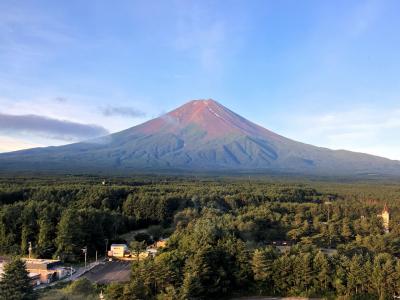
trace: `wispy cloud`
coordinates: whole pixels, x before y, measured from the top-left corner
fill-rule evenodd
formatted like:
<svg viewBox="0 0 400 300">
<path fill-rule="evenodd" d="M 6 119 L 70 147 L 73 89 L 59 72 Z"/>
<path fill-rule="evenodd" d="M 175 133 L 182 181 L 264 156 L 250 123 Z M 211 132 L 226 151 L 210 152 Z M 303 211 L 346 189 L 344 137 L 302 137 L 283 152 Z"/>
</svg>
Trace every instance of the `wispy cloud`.
<svg viewBox="0 0 400 300">
<path fill-rule="evenodd" d="M 119 116 L 131 118 L 134 118 L 143 117 L 147 115 L 143 112 L 139 110 L 132 107 L 116 106 L 109 106 L 105 107 L 99 108 L 104 116 L 108 117 L 115 116 Z"/>
<path fill-rule="evenodd" d="M 57 90 L 41 90 L 37 95 L 34 90 L 30 96 L 28 91 L 24 97 L 0 97 L 0 110 L 2 114 L 17 115 L 37 115 L 59 120 L 66 120 L 77 123 L 86 124 L 84 123 L 100 124 L 110 132 L 114 132 L 122 130 L 135 125 L 146 120 L 146 117 L 137 113 L 135 118 L 120 115 L 111 109 L 107 113 L 115 113 L 111 116 L 105 116 L 102 109 L 118 107 L 119 108 L 128 108 L 129 113 L 134 114 L 133 109 L 137 112 L 144 112 L 152 109 L 151 106 L 144 105 L 139 102 L 133 102 L 124 98 L 120 101 L 118 96 L 111 95 L 106 98 L 112 98 L 121 105 L 114 105 L 101 98 L 81 94 L 69 93 L 63 93 Z M 61 101 L 54 98 L 61 97 Z M 50 146 L 54 141 L 49 141 Z"/>
<path fill-rule="evenodd" d="M 234 38 L 228 39 L 229 34 L 224 18 L 216 16 L 214 11 L 198 4 L 199 3 L 184 1 L 175 1 L 176 11 L 176 32 L 173 40 L 175 48 L 179 51 L 187 52 L 194 56 L 200 63 L 202 68 L 206 71 L 220 73 L 230 45 L 229 41 Z"/>
<path fill-rule="evenodd" d="M 71 29 L 66 26 L 50 15 L 45 15 L 34 6 L 26 5 L 13 5 L 5 2 L 0 4 L 0 41 L 0 65 L 6 73 L 24 74 L 31 68 L 40 66 L 43 61 L 47 61 L 59 52 L 63 50 L 65 46 L 75 42 L 75 39 L 71 33 Z"/>
<path fill-rule="evenodd" d="M 349 26 L 350 30 L 349 34 L 354 36 L 358 36 L 366 32 L 373 24 L 376 21 L 380 14 L 382 9 L 382 1 L 376 0 L 366 0 L 368 1 L 363 1 L 354 13 L 351 26 Z"/>
<path fill-rule="evenodd" d="M 310 130 L 313 132 L 317 131 L 341 133 L 346 134 L 351 132 L 370 133 L 376 133 L 382 130 L 399 129 L 400 127 L 400 109 L 393 109 L 389 110 L 383 109 L 361 108 L 342 112 L 333 112 L 319 116 L 308 119 L 312 126 Z"/>
<path fill-rule="evenodd" d="M 67 102 L 67 98 L 60 96 L 56 97 L 55 96 L 54 101 L 61 103 L 63 103 Z"/>
<path fill-rule="evenodd" d="M 313 115 L 305 114 L 296 117 L 290 116 L 291 120 L 289 128 L 285 133 L 291 137 L 305 142 L 335 149 L 343 149 L 357 151 L 386 157 L 394 159 L 400 160 L 400 141 L 398 138 L 400 130 L 400 107 L 391 109 L 375 108 L 356 108 L 346 111 L 336 111 L 321 115 Z"/>
<path fill-rule="evenodd" d="M 70 141 L 75 141 L 97 137 L 104 135 L 108 133 L 106 129 L 100 126 L 91 124 L 84 124 L 63 120 L 55 119 L 37 115 L 13 115 L 0 113 L 0 131 L 4 134 L 25 134 L 30 133 L 52 139 Z"/>
<path fill-rule="evenodd" d="M 226 36 L 225 26 L 221 21 L 210 24 L 206 26 L 202 26 L 197 23 L 196 19 L 192 20 L 191 19 L 187 20 L 183 18 L 178 24 L 178 34 L 175 41 L 176 48 L 180 51 L 190 51 L 196 55 L 196 57 L 200 62 L 202 67 L 207 71 L 217 71 L 221 69 L 223 60 L 223 47 Z"/>
</svg>

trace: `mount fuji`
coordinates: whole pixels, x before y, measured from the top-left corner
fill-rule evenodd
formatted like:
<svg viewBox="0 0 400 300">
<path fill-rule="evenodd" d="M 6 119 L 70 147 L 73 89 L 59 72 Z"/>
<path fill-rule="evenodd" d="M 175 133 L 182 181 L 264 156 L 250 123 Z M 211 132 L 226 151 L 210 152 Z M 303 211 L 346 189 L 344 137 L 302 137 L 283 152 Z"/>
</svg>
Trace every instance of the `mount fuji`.
<svg viewBox="0 0 400 300">
<path fill-rule="evenodd" d="M 95 172 L 110 173 L 115 172 L 132 173 L 144 171 L 174 171 L 213 172 L 226 171 L 230 172 L 285 173 L 319 175 L 400 175 L 400 162 L 365 154 L 341 150 L 332 150 L 302 143 L 284 137 L 249 121 L 213 100 L 193 100 L 168 113 L 137 126 L 100 138 L 68 145 L 55 147 L 37 148 L 0 154 L 0 171 L 44 171 L 91 173 Z"/>
</svg>

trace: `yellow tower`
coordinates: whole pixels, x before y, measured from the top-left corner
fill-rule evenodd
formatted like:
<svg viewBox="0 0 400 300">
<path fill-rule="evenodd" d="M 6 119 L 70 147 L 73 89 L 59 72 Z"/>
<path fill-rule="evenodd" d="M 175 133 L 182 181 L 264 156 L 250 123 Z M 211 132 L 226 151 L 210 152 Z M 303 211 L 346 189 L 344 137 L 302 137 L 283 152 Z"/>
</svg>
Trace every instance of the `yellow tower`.
<svg viewBox="0 0 400 300">
<path fill-rule="evenodd" d="M 389 223 L 390 217 L 389 210 L 387 205 L 386 203 L 381 214 L 383 225 L 386 234 L 387 233 L 389 232 Z"/>
</svg>

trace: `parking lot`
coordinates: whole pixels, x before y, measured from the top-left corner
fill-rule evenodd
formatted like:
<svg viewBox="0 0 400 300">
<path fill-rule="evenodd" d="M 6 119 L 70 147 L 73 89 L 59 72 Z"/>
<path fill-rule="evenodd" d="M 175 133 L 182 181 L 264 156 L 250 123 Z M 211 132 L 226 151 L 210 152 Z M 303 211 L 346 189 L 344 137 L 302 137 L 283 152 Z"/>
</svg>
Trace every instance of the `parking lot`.
<svg viewBox="0 0 400 300">
<path fill-rule="evenodd" d="M 106 262 L 95 267 L 83 276 L 91 281 L 91 282 L 96 283 L 104 284 L 114 282 L 125 282 L 129 281 L 131 272 L 131 263 L 126 261 L 114 261 L 110 262 Z"/>
</svg>

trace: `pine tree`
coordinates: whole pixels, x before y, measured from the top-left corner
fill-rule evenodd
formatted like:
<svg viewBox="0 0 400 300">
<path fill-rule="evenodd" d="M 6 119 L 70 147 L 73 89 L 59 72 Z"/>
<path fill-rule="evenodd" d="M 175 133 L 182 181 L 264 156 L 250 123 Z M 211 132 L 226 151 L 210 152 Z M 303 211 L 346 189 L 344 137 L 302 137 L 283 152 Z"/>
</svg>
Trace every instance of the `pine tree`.
<svg viewBox="0 0 400 300">
<path fill-rule="evenodd" d="M 74 260 L 76 256 L 80 254 L 80 247 L 85 246 L 82 243 L 82 236 L 83 234 L 80 220 L 78 216 L 78 211 L 72 209 L 68 209 L 63 213 L 60 221 L 57 228 L 57 234 L 56 243 L 57 247 L 56 256 L 59 256 L 63 259 L 70 260 Z"/>
<path fill-rule="evenodd" d="M 53 232 L 54 234 L 53 224 L 47 219 L 42 219 L 38 221 L 39 225 L 39 229 L 37 247 L 38 248 L 37 252 L 40 257 L 51 257 L 51 255 L 54 250 L 54 239 Z"/>
<path fill-rule="evenodd" d="M 254 276 L 254 280 L 256 283 L 258 287 L 257 288 L 260 294 L 264 293 L 264 291 L 268 289 L 268 285 L 266 283 L 268 276 L 267 271 L 269 266 L 267 261 L 265 260 L 263 251 L 258 249 L 254 252 L 252 260 L 252 268 Z"/>
<path fill-rule="evenodd" d="M 292 258 L 287 254 L 278 257 L 274 262 L 273 267 L 274 271 L 273 278 L 274 285 L 273 283 L 274 293 L 276 294 L 285 295 L 293 285 L 293 265 Z"/>
<path fill-rule="evenodd" d="M 14 259 L 6 265 L 4 269 L 4 273 L 0 282 L 0 300 L 25 300 L 36 299 L 27 271 L 25 267 L 25 263 L 19 259 Z"/>
<path fill-rule="evenodd" d="M 396 262 L 395 269 L 395 273 L 397 277 L 396 283 L 395 286 L 395 293 L 397 296 L 400 295 L 400 262 L 398 259 Z"/>
<path fill-rule="evenodd" d="M 107 285 L 105 289 L 105 295 L 107 300 L 120 300 L 124 292 L 124 285 L 119 283 L 112 283 L 108 285 Z"/>
<path fill-rule="evenodd" d="M 395 293 L 395 280 L 396 282 L 395 266 L 392 257 L 388 254 L 384 254 L 382 253 L 377 255 L 374 259 L 373 269 L 372 276 L 372 281 L 375 289 L 380 299 L 385 299 L 391 296 Z"/>
<path fill-rule="evenodd" d="M 351 229 L 349 223 L 350 225 L 350 220 L 348 218 L 344 218 L 343 222 L 342 223 L 342 229 L 341 234 L 345 241 L 349 241 L 351 238 L 353 234 L 352 230 Z"/>
<path fill-rule="evenodd" d="M 272 278 L 273 274 L 273 262 L 279 255 L 270 247 L 263 249 L 258 249 L 254 252 L 251 265 L 253 270 L 254 278 L 258 286 L 259 292 L 261 294 L 273 290 L 273 282 Z"/>
<path fill-rule="evenodd" d="M 349 265 L 347 277 L 347 285 L 348 293 L 353 295 L 354 294 L 359 294 L 362 289 L 362 285 L 363 283 L 362 281 L 364 276 L 363 275 L 365 271 L 363 267 L 364 263 L 362 256 L 358 255 L 354 255 L 349 263 Z"/>
<path fill-rule="evenodd" d="M 349 260 L 346 256 L 342 255 L 341 255 L 337 257 L 333 260 L 335 272 L 333 279 L 333 285 L 339 295 L 346 295 L 347 291 L 347 279 Z"/>
<path fill-rule="evenodd" d="M 214 298 L 221 295 L 225 295 L 229 293 L 229 289 L 230 282 L 228 278 L 226 270 L 223 267 L 223 254 L 220 250 L 207 245 L 199 249 L 199 250 L 193 257 L 188 260 L 184 277 L 181 294 L 183 299 L 210 298 Z"/>
<path fill-rule="evenodd" d="M 328 284 L 330 283 L 331 279 L 331 266 L 329 261 L 327 257 L 323 252 L 319 251 L 314 258 L 313 265 L 313 269 L 314 269 L 316 273 L 314 278 L 315 282 L 314 285 L 319 292 L 323 293 L 328 291 Z"/>
<path fill-rule="evenodd" d="M 140 258 L 140 253 L 146 249 L 146 245 L 145 241 L 140 241 L 142 242 L 136 241 L 132 241 L 129 246 L 130 246 L 131 251 L 133 252 L 136 258 L 137 262 L 139 262 Z"/>
<path fill-rule="evenodd" d="M 311 285 L 313 280 L 312 263 L 312 258 L 310 253 L 299 253 L 297 256 L 293 257 L 293 284 L 292 289 L 298 294 L 308 294 Z"/>
</svg>

